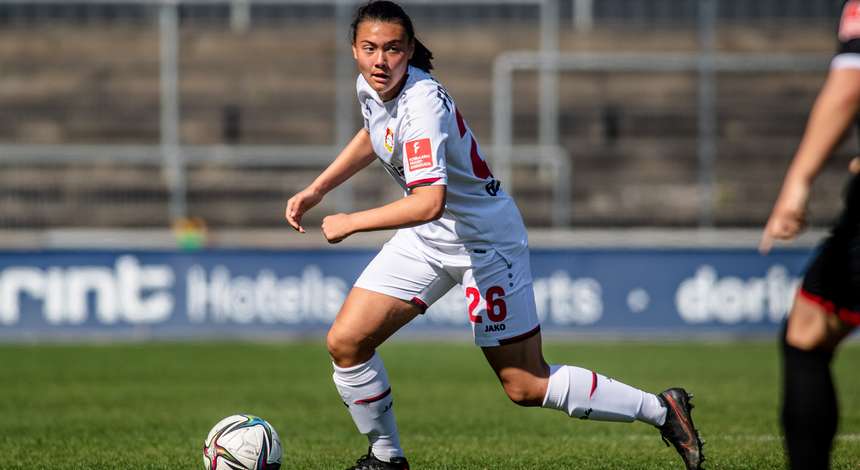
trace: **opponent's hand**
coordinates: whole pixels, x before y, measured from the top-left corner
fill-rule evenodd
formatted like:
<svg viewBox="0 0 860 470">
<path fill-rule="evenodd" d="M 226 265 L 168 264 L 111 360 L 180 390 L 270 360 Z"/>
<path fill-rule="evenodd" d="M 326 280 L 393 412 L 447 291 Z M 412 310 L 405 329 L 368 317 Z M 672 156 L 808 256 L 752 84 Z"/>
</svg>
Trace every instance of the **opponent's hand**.
<svg viewBox="0 0 860 470">
<path fill-rule="evenodd" d="M 301 219 L 303 214 L 319 203 L 323 199 L 323 194 L 309 187 L 300 192 L 289 199 L 285 211 L 285 217 L 290 226 L 300 233 L 305 233 L 305 229 L 301 225 Z"/>
<path fill-rule="evenodd" d="M 809 194 L 809 186 L 802 184 L 787 184 L 781 192 L 762 234 L 759 249 L 760 253 L 767 254 L 773 246 L 775 240 L 791 240 L 806 227 L 805 215 Z"/>
<path fill-rule="evenodd" d="M 849 164 L 849 171 L 853 174 L 860 174 L 860 156 L 857 156 L 853 158 Z"/>
<path fill-rule="evenodd" d="M 322 230 L 324 235 L 328 242 L 334 244 L 339 242 L 346 238 L 353 233 L 352 225 L 349 214 L 340 213 L 325 217 L 322 222 Z"/>
</svg>

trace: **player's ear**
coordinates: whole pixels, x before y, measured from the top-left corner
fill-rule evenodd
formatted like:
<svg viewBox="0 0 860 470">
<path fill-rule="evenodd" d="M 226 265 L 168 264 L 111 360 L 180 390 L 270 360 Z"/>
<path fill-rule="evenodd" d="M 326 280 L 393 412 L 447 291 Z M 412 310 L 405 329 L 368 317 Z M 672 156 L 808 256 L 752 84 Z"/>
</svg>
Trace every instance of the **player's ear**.
<svg viewBox="0 0 860 470">
<path fill-rule="evenodd" d="M 409 41 L 408 61 L 409 59 L 410 61 L 413 57 L 416 49 L 415 44 L 416 42 L 414 38 Z"/>
<path fill-rule="evenodd" d="M 352 45 L 352 50 L 354 59 L 357 60 L 358 60 L 358 49 L 356 44 L 354 42 Z"/>
</svg>

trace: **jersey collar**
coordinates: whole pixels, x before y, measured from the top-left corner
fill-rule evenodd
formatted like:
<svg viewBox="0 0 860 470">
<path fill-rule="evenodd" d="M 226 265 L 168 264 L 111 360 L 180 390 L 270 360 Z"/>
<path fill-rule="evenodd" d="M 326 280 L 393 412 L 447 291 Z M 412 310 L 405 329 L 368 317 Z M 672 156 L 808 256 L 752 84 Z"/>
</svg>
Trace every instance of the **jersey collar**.
<svg viewBox="0 0 860 470">
<path fill-rule="evenodd" d="M 365 93 L 379 105 L 385 107 L 386 105 L 390 105 L 396 102 L 411 85 L 416 81 L 418 73 L 421 70 L 409 65 L 406 72 L 407 75 L 405 83 L 398 94 L 390 100 L 387 101 L 383 101 L 376 91 L 369 84 L 363 76 L 359 73 L 359 77 L 362 83 L 363 92 Z"/>
</svg>

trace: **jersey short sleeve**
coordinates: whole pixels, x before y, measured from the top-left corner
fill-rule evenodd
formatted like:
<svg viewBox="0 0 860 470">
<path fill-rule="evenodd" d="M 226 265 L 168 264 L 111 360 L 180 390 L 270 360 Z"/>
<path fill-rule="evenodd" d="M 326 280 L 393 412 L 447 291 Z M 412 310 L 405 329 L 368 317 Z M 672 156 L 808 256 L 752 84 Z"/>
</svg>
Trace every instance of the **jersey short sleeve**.
<svg viewBox="0 0 860 470">
<path fill-rule="evenodd" d="M 365 81 L 361 75 L 359 75 L 356 80 L 356 91 L 362 116 L 363 128 L 369 132 L 370 130 L 370 125 L 371 111 L 369 107 L 368 101 L 373 99 L 371 92 L 369 91 Z"/>
<path fill-rule="evenodd" d="M 450 117 L 450 107 L 434 93 L 422 93 L 409 99 L 407 115 L 403 122 L 401 130 L 402 153 L 405 185 L 410 189 L 415 187 L 427 185 L 447 185 L 446 155 L 445 150 L 448 137 L 447 130 Z"/>
<path fill-rule="evenodd" d="M 844 3 L 838 27 L 838 35 L 839 45 L 837 53 L 832 62 L 831 68 L 855 68 L 860 69 L 860 0 L 849 0 Z"/>
</svg>

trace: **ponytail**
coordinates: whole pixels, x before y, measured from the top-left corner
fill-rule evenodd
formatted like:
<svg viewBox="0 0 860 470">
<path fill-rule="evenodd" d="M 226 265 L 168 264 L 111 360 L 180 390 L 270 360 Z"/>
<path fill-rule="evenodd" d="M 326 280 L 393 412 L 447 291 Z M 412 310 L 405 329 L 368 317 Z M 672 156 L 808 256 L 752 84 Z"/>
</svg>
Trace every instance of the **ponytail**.
<svg viewBox="0 0 860 470">
<path fill-rule="evenodd" d="M 372 21 L 391 22 L 400 24 L 405 30 L 408 40 L 412 42 L 414 46 L 413 58 L 409 60 L 409 64 L 426 72 L 433 69 L 432 61 L 433 55 L 429 49 L 415 37 L 414 27 L 410 18 L 400 6 L 392 1 L 379 0 L 377 1 L 370 1 L 357 9 L 356 14 L 351 24 L 351 31 L 352 43 L 355 43 L 356 34 L 359 24 L 365 21 Z"/>
<path fill-rule="evenodd" d="M 413 66 L 429 73 L 433 68 L 432 62 L 433 54 L 421 41 L 416 38 L 414 40 L 414 50 L 412 58 L 409 61 L 409 65 Z"/>
</svg>

